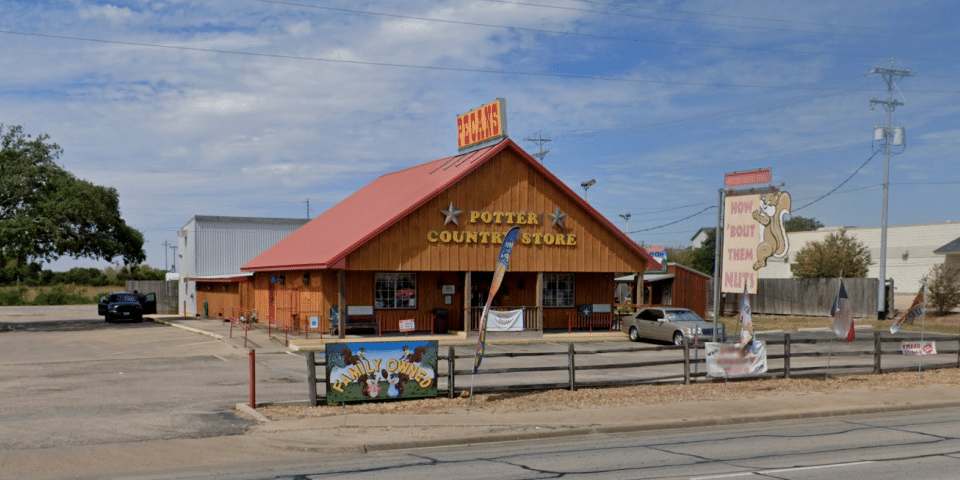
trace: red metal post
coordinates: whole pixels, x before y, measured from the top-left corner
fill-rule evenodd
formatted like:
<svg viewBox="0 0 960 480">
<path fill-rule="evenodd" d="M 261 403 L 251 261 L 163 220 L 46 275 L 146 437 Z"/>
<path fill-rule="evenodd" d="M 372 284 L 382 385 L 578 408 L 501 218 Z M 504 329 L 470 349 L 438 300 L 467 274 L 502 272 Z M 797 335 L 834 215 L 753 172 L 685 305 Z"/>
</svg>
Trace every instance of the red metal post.
<svg viewBox="0 0 960 480">
<path fill-rule="evenodd" d="M 255 380 L 256 376 L 255 371 L 255 350 L 250 348 L 249 353 L 249 372 L 250 384 L 249 397 L 250 407 L 256 409 L 256 386 Z"/>
</svg>

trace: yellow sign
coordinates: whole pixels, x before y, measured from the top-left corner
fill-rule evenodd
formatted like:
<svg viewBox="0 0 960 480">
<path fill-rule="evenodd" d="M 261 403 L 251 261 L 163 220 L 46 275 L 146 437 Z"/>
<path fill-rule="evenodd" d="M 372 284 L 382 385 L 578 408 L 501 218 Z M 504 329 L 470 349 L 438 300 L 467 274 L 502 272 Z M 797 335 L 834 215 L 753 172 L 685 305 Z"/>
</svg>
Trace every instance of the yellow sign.
<svg viewBox="0 0 960 480">
<path fill-rule="evenodd" d="M 506 136 L 506 124 L 505 99 L 500 98 L 495 101 L 457 117 L 458 149 L 463 150 L 487 141 Z"/>
</svg>

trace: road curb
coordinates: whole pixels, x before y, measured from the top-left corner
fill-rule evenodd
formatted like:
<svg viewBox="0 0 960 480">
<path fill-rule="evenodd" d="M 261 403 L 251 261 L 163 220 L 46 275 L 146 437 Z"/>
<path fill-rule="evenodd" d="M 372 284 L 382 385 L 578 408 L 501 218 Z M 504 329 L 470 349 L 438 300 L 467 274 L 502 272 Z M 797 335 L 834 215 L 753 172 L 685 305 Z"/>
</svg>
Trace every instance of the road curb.
<svg viewBox="0 0 960 480">
<path fill-rule="evenodd" d="M 222 335 L 216 334 L 202 330 L 191 327 L 186 326 L 176 323 L 153 317 L 145 317 L 156 323 L 177 328 L 194 333 L 206 336 L 217 339 L 222 341 L 224 338 Z"/>
<path fill-rule="evenodd" d="M 529 429 L 534 431 L 510 432 L 395 442 L 363 442 L 357 447 L 338 447 L 348 451 L 358 451 L 365 453 L 399 450 L 519 441 L 608 434 L 614 434 L 739 425 L 757 423 L 889 413 L 947 408 L 960 408 L 960 400 L 954 401 L 907 404 L 889 404 L 816 411 L 779 412 L 729 416 L 716 418 L 679 419 L 639 424 L 615 425 L 577 426 L 523 424 L 505 425 L 486 425 L 511 429 Z M 330 445 L 305 439 L 299 433 L 297 439 L 284 439 L 284 431 L 273 431 L 271 436 L 262 437 L 265 444 L 273 448 L 292 451 L 329 452 Z M 337 430 L 348 431 L 350 426 L 339 426 Z M 316 438 L 324 438 L 322 434 Z"/>
</svg>

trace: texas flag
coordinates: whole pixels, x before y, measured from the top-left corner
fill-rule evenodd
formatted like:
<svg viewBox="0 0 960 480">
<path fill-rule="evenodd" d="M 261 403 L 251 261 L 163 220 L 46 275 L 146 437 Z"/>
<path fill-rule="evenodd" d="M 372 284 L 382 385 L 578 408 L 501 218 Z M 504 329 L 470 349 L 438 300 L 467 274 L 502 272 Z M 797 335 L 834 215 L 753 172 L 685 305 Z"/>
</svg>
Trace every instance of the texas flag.
<svg viewBox="0 0 960 480">
<path fill-rule="evenodd" d="M 831 315 L 834 319 L 834 334 L 839 338 L 844 339 L 849 342 L 855 339 L 854 323 L 849 299 L 843 283 L 841 279 L 839 292 L 831 310 Z"/>
</svg>

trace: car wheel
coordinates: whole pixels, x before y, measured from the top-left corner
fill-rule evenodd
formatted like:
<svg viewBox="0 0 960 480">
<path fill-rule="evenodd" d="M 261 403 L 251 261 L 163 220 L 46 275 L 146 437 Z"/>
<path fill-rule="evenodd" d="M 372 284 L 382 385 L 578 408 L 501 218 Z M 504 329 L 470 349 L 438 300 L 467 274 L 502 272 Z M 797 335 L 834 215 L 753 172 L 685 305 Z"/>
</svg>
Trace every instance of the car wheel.
<svg viewBox="0 0 960 480">
<path fill-rule="evenodd" d="M 682 346 L 684 343 L 684 337 L 682 333 L 678 331 L 674 333 L 673 337 L 673 341 L 674 345 L 678 346 Z"/>
<path fill-rule="evenodd" d="M 112 322 L 112 319 L 109 313 L 107 314 L 105 314 L 105 322 L 110 323 Z"/>
<path fill-rule="evenodd" d="M 634 342 L 638 342 L 640 339 L 639 333 L 637 328 L 635 326 L 630 328 L 629 332 L 629 336 L 630 340 Z"/>
</svg>

